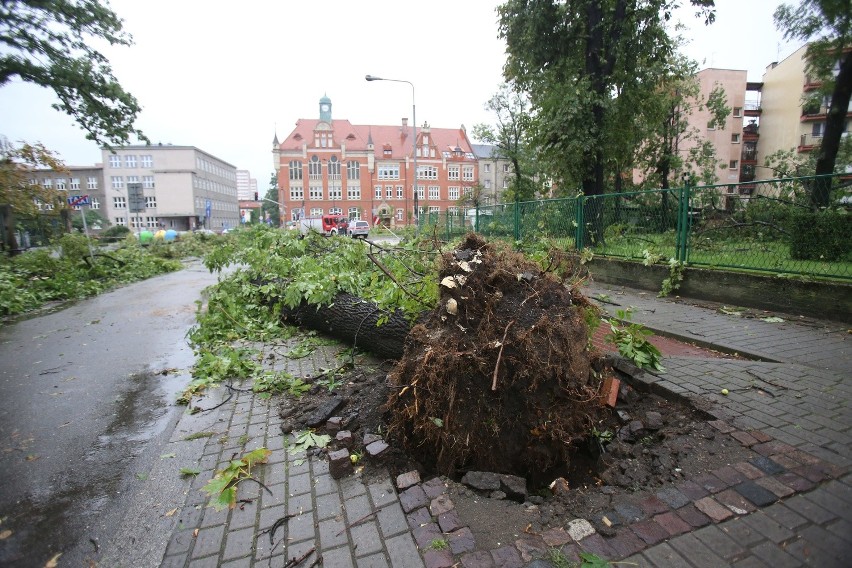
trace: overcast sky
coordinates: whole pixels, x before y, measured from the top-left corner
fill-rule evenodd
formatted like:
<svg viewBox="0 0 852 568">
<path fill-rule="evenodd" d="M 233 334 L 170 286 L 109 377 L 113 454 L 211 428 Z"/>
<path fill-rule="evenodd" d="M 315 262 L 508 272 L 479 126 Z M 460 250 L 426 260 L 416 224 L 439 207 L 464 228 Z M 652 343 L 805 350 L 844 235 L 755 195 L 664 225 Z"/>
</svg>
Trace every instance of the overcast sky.
<svg viewBox="0 0 852 568">
<path fill-rule="evenodd" d="M 263 194 L 273 171 L 271 144 L 275 132 L 283 140 L 299 118 L 318 118 L 318 100 L 325 94 L 333 101 L 333 116 L 359 124 L 396 124 L 412 114 L 412 88 L 405 83 L 365 82 L 365 74 L 410 81 L 415 85 L 417 123 L 452 129 L 464 124 L 470 133 L 474 124 L 493 121 L 483 106 L 500 85 L 506 47 L 497 36 L 496 0 L 363 0 L 358 2 L 338 0 L 245 0 L 236 3 L 222 0 L 112 0 L 111 5 L 135 40 L 134 46 L 104 49 L 121 84 L 136 97 L 144 108 L 136 125 L 155 143 L 195 146 L 239 168 L 250 170 Z M 717 0 L 717 22 L 708 28 L 691 17 L 694 9 L 681 10 L 692 42 L 685 51 L 702 66 L 748 70 L 749 80 L 760 80 L 766 65 L 792 53 L 799 45 L 785 44 L 774 27 L 771 15 L 780 0 Z M 100 162 L 100 151 L 69 118 L 49 107 L 55 99 L 53 92 L 17 82 L 0 88 L 0 133 L 13 141 L 42 142 L 70 165 L 89 165 Z"/>
</svg>

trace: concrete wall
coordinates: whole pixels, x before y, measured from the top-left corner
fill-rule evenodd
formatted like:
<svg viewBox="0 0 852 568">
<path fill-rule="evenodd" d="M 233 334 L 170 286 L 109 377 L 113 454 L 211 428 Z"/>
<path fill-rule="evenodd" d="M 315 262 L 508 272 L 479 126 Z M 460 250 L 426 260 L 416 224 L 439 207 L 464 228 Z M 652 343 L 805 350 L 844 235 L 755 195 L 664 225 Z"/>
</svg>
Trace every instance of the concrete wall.
<svg viewBox="0 0 852 568">
<path fill-rule="evenodd" d="M 717 302 L 735 306 L 763 309 L 848 323 L 852 323 L 852 284 L 805 281 L 789 278 L 751 275 L 743 273 L 687 267 L 680 288 L 674 294 L 687 298 Z M 588 266 L 593 278 L 597 282 L 659 292 L 663 280 L 668 277 L 668 268 L 661 265 L 647 267 L 641 263 L 595 258 Z"/>
</svg>

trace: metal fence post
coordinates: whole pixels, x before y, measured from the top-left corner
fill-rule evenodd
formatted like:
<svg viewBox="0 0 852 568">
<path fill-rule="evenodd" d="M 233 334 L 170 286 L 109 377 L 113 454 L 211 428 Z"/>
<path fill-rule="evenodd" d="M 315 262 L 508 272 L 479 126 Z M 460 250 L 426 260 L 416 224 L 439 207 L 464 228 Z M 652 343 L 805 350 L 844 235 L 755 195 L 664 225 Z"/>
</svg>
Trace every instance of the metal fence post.
<svg viewBox="0 0 852 568">
<path fill-rule="evenodd" d="M 520 208 L 519 206 L 520 202 L 516 195 L 514 206 L 514 238 L 516 242 L 520 240 L 521 236 L 520 223 Z"/>
<path fill-rule="evenodd" d="M 689 213 L 690 207 L 690 188 L 688 175 L 684 175 L 683 179 L 684 185 L 679 191 L 679 204 L 677 220 L 676 260 L 686 263 L 687 259 L 690 217 Z"/>
<path fill-rule="evenodd" d="M 579 251 L 583 249 L 584 245 L 584 219 L 585 195 L 578 195 L 575 199 L 575 249 Z"/>
</svg>

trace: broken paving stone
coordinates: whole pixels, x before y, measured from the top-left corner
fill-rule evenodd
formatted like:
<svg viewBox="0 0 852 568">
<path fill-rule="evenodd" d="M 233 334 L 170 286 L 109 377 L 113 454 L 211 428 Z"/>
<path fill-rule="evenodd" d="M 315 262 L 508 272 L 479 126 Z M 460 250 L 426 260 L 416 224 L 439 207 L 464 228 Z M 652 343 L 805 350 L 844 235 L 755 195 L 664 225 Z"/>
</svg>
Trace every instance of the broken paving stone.
<svg viewBox="0 0 852 568">
<path fill-rule="evenodd" d="M 451 550 L 453 554 L 461 554 L 466 552 L 470 552 L 476 549 L 475 539 L 471 530 L 467 527 L 463 527 L 446 535 Z"/>
<path fill-rule="evenodd" d="M 447 487 L 440 477 L 434 477 L 421 485 L 427 496 L 431 499 L 438 497 L 446 492 Z"/>
<path fill-rule="evenodd" d="M 596 531 L 589 521 L 582 519 L 574 519 L 568 523 L 567 530 L 568 534 L 576 541 L 580 541 L 582 539 L 595 533 Z"/>
<path fill-rule="evenodd" d="M 321 403 L 311 415 L 305 420 L 305 424 L 309 427 L 314 428 L 323 424 L 343 405 L 344 400 L 338 397 L 334 397 Z"/>
<path fill-rule="evenodd" d="M 342 430 L 336 433 L 335 439 L 337 442 L 346 448 L 351 448 L 354 444 L 354 438 L 351 432 L 347 430 Z"/>
<path fill-rule="evenodd" d="M 396 484 L 398 489 L 404 490 L 420 482 L 420 477 L 419 473 L 415 470 L 398 475 L 396 479 Z"/>
<path fill-rule="evenodd" d="M 371 433 L 365 433 L 364 436 L 363 442 L 365 446 L 372 444 L 374 442 L 383 440 L 382 439 L 382 437 L 378 435 Z"/>
<path fill-rule="evenodd" d="M 497 490 L 499 491 L 493 491 L 489 493 L 489 498 L 493 500 L 502 500 L 507 498 L 507 494 L 505 492 L 501 491 Z"/>
<path fill-rule="evenodd" d="M 334 435 L 342 430 L 342 417 L 334 416 L 329 418 L 326 422 L 326 429 L 329 435 Z"/>
<path fill-rule="evenodd" d="M 652 430 L 660 430 L 663 426 L 663 421 L 662 414 L 658 412 L 654 411 L 649 411 L 645 413 L 645 425 L 647 429 Z"/>
<path fill-rule="evenodd" d="M 463 524 L 456 510 L 451 510 L 438 515 L 438 522 L 439 526 L 444 533 L 452 532 L 461 528 L 462 528 Z"/>
<path fill-rule="evenodd" d="M 466 485 L 472 488 L 483 491 L 494 491 L 500 489 L 500 478 L 498 474 L 489 472 L 468 471 L 462 478 L 461 482 Z"/>
<path fill-rule="evenodd" d="M 437 516 L 454 509 L 454 502 L 446 495 L 441 495 L 431 501 L 429 508 L 430 512 L 433 516 Z"/>
<path fill-rule="evenodd" d="M 375 441 L 365 447 L 365 450 L 370 457 L 375 458 L 379 458 L 386 454 L 389 449 L 389 445 L 380 439 L 380 440 Z"/>
<path fill-rule="evenodd" d="M 353 472 L 353 465 L 351 461 L 349 452 L 346 448 L 328 453 L 329 463 L 329 471 L 334 479 L 340 479 Z"/>
<path fill-rule="evenodd" d="M 541 533 L 541 536 L 547 546 L 552 547 L 559 547 L 572 541 L 571 535 L 562 527 L 558 527 L 549 529 Z"/>
<path fill-rule="evenodd" d="M 405 513 L 409 513 L 420 507 L 423 507 L 429 504 L 429 500 L 426 494 L 420 486 L 416 485 L 405 490 L 399 494 L 400 503 Z"/>
<path fill-rule="evenodd" d="M 500 489 L 511 499 L 522 503 L 525 501 L 528 495 L 526 478 L 518 476 L 505 474 L 500 476 Z"/>
</svg>

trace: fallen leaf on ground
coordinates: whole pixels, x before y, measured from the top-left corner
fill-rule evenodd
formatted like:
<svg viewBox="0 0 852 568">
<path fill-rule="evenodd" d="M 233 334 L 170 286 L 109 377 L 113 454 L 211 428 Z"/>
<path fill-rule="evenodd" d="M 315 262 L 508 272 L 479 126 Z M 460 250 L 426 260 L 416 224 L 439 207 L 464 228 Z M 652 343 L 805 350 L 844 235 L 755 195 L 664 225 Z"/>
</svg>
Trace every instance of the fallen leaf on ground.
<svg viewBox="0 0 852 568">
<path fill-rule="evenodd" d="M 12 531 L 7 529 L 7 530 L 0 532 L 0 540 L 4 540 L 10 537 L 13 533 Z"/>
<path fill-rule="evenodd" d="M 170 517 L 174 515 L 178 510 L 178 508 L 175 508 L 165 513 L 166 518 L 167 517 Z"/>
<path fill-rule="evenodd" d="M 58 559 L 61 557 L 62 553 L 58 553 L 52 557 L 45 565 L 45 568 L 57 568 L 58 564 Z"/>
</svg>

